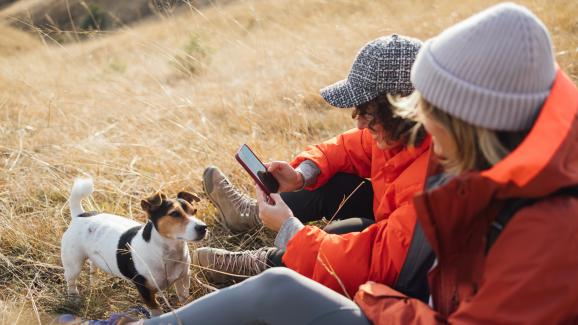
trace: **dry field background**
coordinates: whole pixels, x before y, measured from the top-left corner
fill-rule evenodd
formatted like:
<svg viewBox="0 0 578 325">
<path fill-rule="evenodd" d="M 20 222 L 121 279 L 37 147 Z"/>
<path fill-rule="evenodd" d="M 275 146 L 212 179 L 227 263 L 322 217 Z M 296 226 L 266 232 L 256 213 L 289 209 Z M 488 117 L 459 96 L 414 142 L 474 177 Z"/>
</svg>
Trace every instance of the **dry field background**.
<svg viewBox="0 0 578 325">
<path fill-rule="evenodd" d="M 161 189 L 171 196 L 183 189 L 202 192 L 201 177 L 204 168 L 212 164 L 220 166 L 235 183 L 252 194 L 251 180 L 234 161 L 233 154 L 240 144 L 247 143 L 264 159 L 288 160 L 308 144 L 318 142 L 354 126 L 348 111 L 330 109 L 318 95 L 318 89 L 345 76 L 357 50 L 366 42 L 376 37 L 394 32 L 424 39 L 435 35 L 448 26 L 490 5 L 495 1 L 422 1 L 294 0 L 262 1 L 246 0 L 199 10 L 190 8 L 177 15 L 105 33 L 94 40 L 63 45 L 51 44 L 38 35 L 29 35 L 0 23 L 0 324 L 48 322 L 54 315 L 68 310 L 86 317 L 105 317 L 112 312 L 124 310 L 139 303 L 137 292 L 131 285 L 100 272 L 90 288 L 85 273 L 80 281 L 85 300 L 81 306 L 72 307 L 66 304 L 59 248 L 60 237 L 70 220 L 67 202 L 70 187 L 75 177 L 93 175 L 97 192 L 85 207 L 144 220 L 139 202 L 147 194 Z M 552 32 L 558 60 L 574 81 L 578 81 L 578 2 L 572 0 L 520 1 L 536 12 Z M 260 231 L 242 236 L 230 236 L 215 224 L 209 244 L 240 250 L 271 242 L 270 234 Z M 200 203 L 199 216 L 213 225 L 214 209 L 206 200 Z M 205 294 L 209 291 L 193 279 L 191 299 Z M 164 310 L 177 306 L 174 291 L 168 291 Z"/>
</svg>

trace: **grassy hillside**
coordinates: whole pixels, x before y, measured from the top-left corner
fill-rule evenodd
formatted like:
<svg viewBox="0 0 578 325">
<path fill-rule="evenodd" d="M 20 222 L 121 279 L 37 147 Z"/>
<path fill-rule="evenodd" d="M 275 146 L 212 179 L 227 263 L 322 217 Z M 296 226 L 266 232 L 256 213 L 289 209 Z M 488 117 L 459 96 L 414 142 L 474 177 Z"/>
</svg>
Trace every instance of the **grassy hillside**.
<svg viewBox="0 0 578 325">
<path fill-rule="evenodd" d="M 83 40 L 98 35 L 92 31 L 114 30 L 153 17 L 166 18 L 184 8 L 201 8 L 220 3 L 226 3 L 234 0 L 134 0 L 128 1 L 106 0 L 9 0 L 13 3 L 0 11 L 0 19 L 9 21 L 11 25 L 32 32 L 38 33 L 47 41 L 66 42 Z M 0 7 L 2 7 L 2 0 L 0 0 Z"/>
<path fill-rule="evenodd" d="M 25 32 L 10 26 L 4 25 L 0 21 L 0 58 L 23 53 L 38 48 L 42 45 L 41 41 L 34 36 L 29 34 Z"/>
<path fill-rule="evenodd" d="M 252 193 L 251 181 L 232 157 L 240 144 L 247 143 L 265 160 L 278 159 L 288 160 L 308 144 L 320 141 L 354 126 L 348 111 L 329 109 L 318 94 L 318 89 L 345 76 L 358 49 L 373 38 L 394 32 L 422 38 L 432 37 L 446 27 L 490 5 L 493 1 L 429 1 L 287 0 L 269 1 L 245 0 L 200 11 L 190 9 L 177 16 L 124 29 L 94 41 L 56 46 L 43 45 L 32 38 L 6 38 L 0 25 L 0 316 L 0 323 L 29 323 L 45 320 L 69 307 L 64 300 L 64 283 L 59 255 L 59 239 L 70 219 L 66 201 L 74 176 L 93 175 L 97 192 L 85 207 L 119 214 L 142 220 L 139 202 L 146 195 L 160 189 L 172 195 L 184 189 L 202 192 L 201 177 L 205 165 L 216 164 L 229 174 L 233 182 Z M 577 1 L 534 0 L 524 2 L 541 17 L 552 32 L 558 62 L 578 81 Z M 73 312 L 90 317 L 104 317 L 111 312 L 124 310 L 138 303 L 137 291 L 122 281 L 100 273 L 89 289 L 86 274 L 81 278 L 81 289 L 87 299 Z M 210 244 L 239 249 L 270 242 L 269 234 L 262 232 L 240 236 L 230 236 L 213 226 Z M 199 216 L 211 224 L 214 209 L 206 200 L 199 207 Z M 209 292 L 195 279 L 190 294 L 195 298 Z M 169 290 L 164 309 L 176 306 L 176 296 Z M 13 52 L 23 44 L 31 44 L 27 51 Z"/>
</svg>

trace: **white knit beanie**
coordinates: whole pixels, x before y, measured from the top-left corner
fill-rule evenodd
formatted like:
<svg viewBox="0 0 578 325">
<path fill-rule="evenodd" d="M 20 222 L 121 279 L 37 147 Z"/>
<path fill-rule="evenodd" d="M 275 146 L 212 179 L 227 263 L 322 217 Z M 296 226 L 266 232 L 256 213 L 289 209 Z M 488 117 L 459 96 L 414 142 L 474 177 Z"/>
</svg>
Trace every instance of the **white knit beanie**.
<svg viewBox="0 0 578 325">
<path fill-rule="evenodd" d="M 489 8 L 449 28 L 436 37 L 427 41 L 419 52 L 411 74 L 411 81 L 426 100 L 438 108 L 473 125 L 499 131 L 520 131 L 529 129 L 548 95 L 555 77 L 556 69 L 551 41 L 546 27 L 534 14 L 524 7 L 510 3 L 503 3 Z"/>
</svg>

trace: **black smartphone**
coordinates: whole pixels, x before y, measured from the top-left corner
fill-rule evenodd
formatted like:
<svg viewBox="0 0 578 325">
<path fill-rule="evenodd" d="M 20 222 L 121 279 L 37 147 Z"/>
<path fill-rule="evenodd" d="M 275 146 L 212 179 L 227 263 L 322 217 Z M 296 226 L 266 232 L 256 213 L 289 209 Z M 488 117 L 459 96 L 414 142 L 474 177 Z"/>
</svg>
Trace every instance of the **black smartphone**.
<svg viewBox="0 0 578 325">
<path fill-rule="evenodd" d="M 235 156 L 237 160 L 251 176 L 261 189 L 268 195 L 272 193 L 276 193 L 279 188 L 279 184 L 272 174 L 268 172 L 265 166 L 257 157 L 249 147 L 244 143 L 237 152 Z"/>
</svg>

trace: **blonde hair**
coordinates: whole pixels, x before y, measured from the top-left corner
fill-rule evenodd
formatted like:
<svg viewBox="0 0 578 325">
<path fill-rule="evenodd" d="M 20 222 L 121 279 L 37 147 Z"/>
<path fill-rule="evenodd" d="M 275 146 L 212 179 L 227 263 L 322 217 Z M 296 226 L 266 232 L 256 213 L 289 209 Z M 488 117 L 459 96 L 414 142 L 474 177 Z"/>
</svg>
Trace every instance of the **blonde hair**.
<svg viewBox="0 0 578 325">
<path fill-rule="evenodd" d="M 456 153 L 451 157 L 440 159 L 440 161 L 447 173 L 457 175 L 472 170 L 483 170 L 489 168 L 499 162 L 511 152 L 524 138 L 527 132 L 500 132 L 481 127 L 478 127 L 463 121 L 441 110 L 425 100 L 417 91 L 406 99 L 392 98 L 395 114 L 412 118 L 419 122 L 425 116 L 434 120 L 441 124 L 449 133 L 456 146 Z"/>
</svg>

